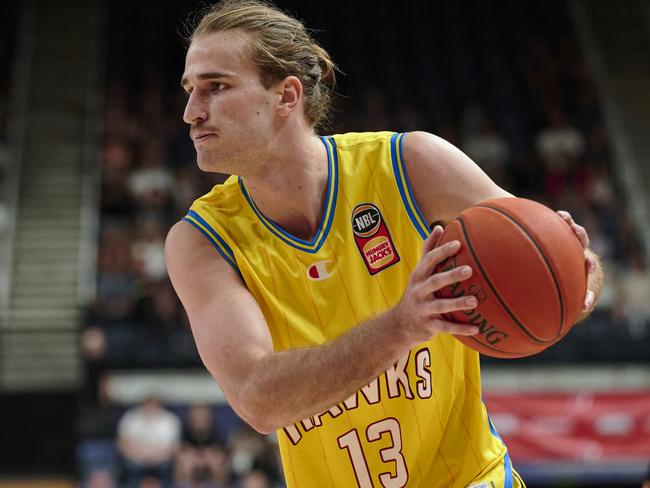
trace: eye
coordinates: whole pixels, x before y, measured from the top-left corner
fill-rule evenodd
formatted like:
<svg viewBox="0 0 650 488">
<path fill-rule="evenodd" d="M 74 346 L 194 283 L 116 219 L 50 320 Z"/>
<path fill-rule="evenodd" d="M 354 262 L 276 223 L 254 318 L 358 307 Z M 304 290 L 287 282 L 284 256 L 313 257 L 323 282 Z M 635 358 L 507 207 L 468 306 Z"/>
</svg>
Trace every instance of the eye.
<svg viewBox="0 0 650 488">
<path fill-rule="evenodd" d="M 226 88 L 226 86 L 224 83 L 220 82 L 210 82 L 209 87 L 209 88 L 211 92 L 220 91 Z"/>
</svg>

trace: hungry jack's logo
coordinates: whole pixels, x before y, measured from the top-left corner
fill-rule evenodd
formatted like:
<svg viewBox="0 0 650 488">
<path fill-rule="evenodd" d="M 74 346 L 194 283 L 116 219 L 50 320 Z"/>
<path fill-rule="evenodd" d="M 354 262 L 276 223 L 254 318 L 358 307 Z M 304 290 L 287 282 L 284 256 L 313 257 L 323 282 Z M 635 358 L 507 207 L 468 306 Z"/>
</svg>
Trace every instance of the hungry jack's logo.
<svg viewBox="0 0 650 488">
<path fill-rule="evenodd" d="M 355 241 L 370 274 L 373 275 L 395 263 L 400 259 L 389 232 L 380 211 L 375 205 L 369 203 L 365 203 L 356 206 L 352 213 L 352 225 Z"/>
</svg>

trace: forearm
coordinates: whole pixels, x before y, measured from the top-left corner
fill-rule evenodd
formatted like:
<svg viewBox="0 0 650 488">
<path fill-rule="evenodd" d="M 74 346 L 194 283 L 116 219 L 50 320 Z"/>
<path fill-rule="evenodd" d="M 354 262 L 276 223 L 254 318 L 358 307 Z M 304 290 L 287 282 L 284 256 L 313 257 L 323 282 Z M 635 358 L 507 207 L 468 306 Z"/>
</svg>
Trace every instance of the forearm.
<svg viewBox="0 0 650 488">
<path fill-rule="evenodd" d="M 291 350 L 269 354 L 257 362 L 242 393 L 252 414 L 248 419 L 259 431 L 271 431 L 325 411 L 372 381 L 393 364 L 418 341 L 408 338 L 401 329 L 395 310 L 392 309 L 358 326 L 331 342 L 318 346 Z"/>
<path fill-rule="evenodd" d="M 176 277 L 176 286 L 187 293 L 180 294 L 188 313 L 199 353 L 205 365 L 219 384 L 229 403 L 240 416 L 259 432 L 269 432 L 326 411 L 370 383 L 405 356 L 411 348 L 431 338 L 437 333 L 471 335 L 479 332 L 476 326 L 451 322 L 444 319 L 445 313 L 476 308 L 476 297 L 436 298 L 435 291 L 468 278 L 471 274 L 465 267 L 436 272 L 437 265 L 460 250 L 460 243 L 456 241 L 436 247 L 444 229 L 436 227 L 424 242 L 421 259 L 411 273 L 400 301 L 396 306 L 348 330 L 334 340 L 321 345 L 276 352 L 268 325 L 253 296 L 241 284 L 238 277 L 221 273 L 222 280 L 232 280 L 229 286 L 210 282 L 197 291 L 196 280 L 181 273 L 189 267 L 183 266 L 169 274 Z M 214 321 L 214 314 L 218 312 L 223 319 Z M 222 291 L 214 296 L 214 287 Z"/>
</svg>

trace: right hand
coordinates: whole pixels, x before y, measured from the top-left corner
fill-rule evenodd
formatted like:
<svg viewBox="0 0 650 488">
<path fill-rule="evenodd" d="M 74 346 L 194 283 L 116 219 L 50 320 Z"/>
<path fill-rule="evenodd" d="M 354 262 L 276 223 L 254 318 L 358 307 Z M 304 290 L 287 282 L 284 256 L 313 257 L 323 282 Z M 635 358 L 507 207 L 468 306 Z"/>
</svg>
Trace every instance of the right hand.
<svg viewBox="0 0 650 488">
<path fill-rule="evenodd" d="M 435 292 L 454 283 L 466 280 L 472 275 L 472 269 L 468 266 L 460 266 L 448 271 L 435 273 L 435 268 L 447 258 L 458 253 L 461 245 L 459 241 L 451 241 L 441 246 L 437 246 L 444 229 L 440 226 L 436 226 L 424 243 L 420 260 L 410 276 L 404 295 L 395 310 L 399 325 L 407 334 L 411 335 L 418 343 L 429 339 L 437 333 L 444 333 L 460 335 L 475 335 L 478 331 L 478 327 L 467 324 L 461 324 L 445 320 L 442 314 L 476 308 L 477 300 L 475 296 L 469 295 L 457 298 L 443 299 L 435 297 Z"/>
</svg>

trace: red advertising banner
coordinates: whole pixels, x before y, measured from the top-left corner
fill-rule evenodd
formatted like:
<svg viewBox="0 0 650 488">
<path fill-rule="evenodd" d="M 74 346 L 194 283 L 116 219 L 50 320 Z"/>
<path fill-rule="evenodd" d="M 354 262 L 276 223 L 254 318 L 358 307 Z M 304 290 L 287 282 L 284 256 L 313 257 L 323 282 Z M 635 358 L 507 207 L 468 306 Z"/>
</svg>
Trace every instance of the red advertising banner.
<svg viewBox="0 0 650 488">
<path fill-rule="evenodd" d="M 650 391 L 632 392 L 618 392 L 579 393 L 553 392 L 511 393 L 490 391 L 484 394 L 484 400 L 493 423 L 509 449 L 513 461 L 517 463 L 556 462 L 562 461 L 575 462 L 628 462 L 633 461 L 648 462 L 650 458 Z"/>
</svg>

